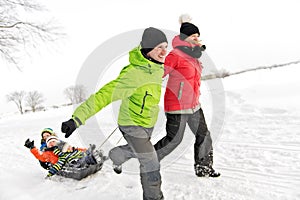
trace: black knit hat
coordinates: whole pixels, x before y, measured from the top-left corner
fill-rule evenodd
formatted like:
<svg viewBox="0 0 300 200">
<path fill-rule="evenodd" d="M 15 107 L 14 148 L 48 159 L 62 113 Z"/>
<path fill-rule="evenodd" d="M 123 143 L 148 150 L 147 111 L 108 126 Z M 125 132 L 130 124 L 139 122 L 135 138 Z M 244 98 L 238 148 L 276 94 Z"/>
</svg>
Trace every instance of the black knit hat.
<svg viewBox="0 0 300 200">
<path fill-rule="evenodd" d="M 181 25 L 180 30 L 180 39 L 183 40 L 192 35 L 198 33 L 200 36 L 200 33 L 198 27 L 191 23 L 187 22 L 183 22 Z"/>
<path fill-rule="evenodd" d="M 163 42 L 168 42 L 166 36 L 161 30 L 152 27 L 148 27 L 150 28 L 145 29 L 143 34 L 142 37 L 141 45 L 143 53 L 147 54 L 149 52 L 154 49 L 157 45 Z"/>
</svg>

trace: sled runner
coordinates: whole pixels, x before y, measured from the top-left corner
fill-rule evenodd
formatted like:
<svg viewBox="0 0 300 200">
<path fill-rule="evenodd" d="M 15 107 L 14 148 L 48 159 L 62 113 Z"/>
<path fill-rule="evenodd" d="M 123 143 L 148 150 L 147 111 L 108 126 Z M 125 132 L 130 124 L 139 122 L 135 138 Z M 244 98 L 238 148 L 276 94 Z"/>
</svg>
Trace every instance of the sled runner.
<svg viewBox="0 0 300 200">
<path fill-rule="evenodd" d="M 71 178 L 76 180 L 80 180 L 101 170 L 103 166 L 103 162 L 101 162 L 94 165 L 89 165 L 81 168 L 71 167 L 67 166 L 65 167 L 56 174 L 58 175 L 67 178 Z"/>
</svg>

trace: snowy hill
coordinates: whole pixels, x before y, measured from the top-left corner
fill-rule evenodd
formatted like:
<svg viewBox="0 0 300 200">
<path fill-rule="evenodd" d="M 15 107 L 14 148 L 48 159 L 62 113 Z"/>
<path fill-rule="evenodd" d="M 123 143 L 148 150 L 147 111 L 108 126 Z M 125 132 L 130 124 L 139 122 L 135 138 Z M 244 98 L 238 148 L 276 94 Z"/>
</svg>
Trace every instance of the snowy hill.
<svg viewBox="0 0 300 200">
<path fill-rule="evenodd" d="M 193 166 L 193 143 L 194 139 L 192 133 L 188 130 L 181 145 L 161 163 L 162 182 L 162 189 L 166 200 L 225 199 L 249 200 L 254 199 L 300 199 L 299 189 L 300 185 L 300 107 L 299 103 L 300 97 L 299 90 L 300 82 L 296 76 L 299 66 L 295 66 L 269 71 L 253 72 L 238 76 L 229 77 L 223 80 L 225 91 L 225 117 L 221 133 L 212 133 L 215 137 L 215 160 L 214 164 L 216 169 L 222 173 L 221 178 L 198 178 L 194 175 Z M 0 118 L 0 153 L 1 157 L 0 168 L 0 200 L 21 200 L 60 199 L 68 200 L 97 199 L 117 199 L 121 200 L 130 199 L 134 200 L 141 199 L 142 191 L 139 178 L 137 160 L 131 160 L 124 165 L 124 172 L 120 175 L 115 174 L 111 167 L 111 162 L 107 161 L 101 171 L 85 179 L 78 181 L 56 177 L 51 180 L 44 180 L 47 172 L 40 167 L 37 161 L 23 145 L 26 139 L 30 138 L 35 140 L 35 144 L 39 145 L 40 131 L 45 127 L 52 127 L 63 138 L 63 134 L 59 132 L 61 122 L 67 120 L 72 114 L 72 106 L 42 112 L 8 116 Z M 106 108 L 90 121 L 71 136 L 67 141 L 75 146 L 87 146 L 90 141 L 100 145 L 116 126 L 116 122 L 112 107 Z M 202 91 L 202 103 L 208 124 L 212 124 L 212 106 L 209 96 L 210 92 L 203 82 Z M 102 148 L 106 154 L 113 145 L 124 143 L 118 130 Z M 164 122 L 163 112 L 155 130 L 153 142 L 164 135 Z M 279 82 L 277 77 L 281 77 Z M 98 121 L 95 126 L 94 121 Z"/>
</svg>

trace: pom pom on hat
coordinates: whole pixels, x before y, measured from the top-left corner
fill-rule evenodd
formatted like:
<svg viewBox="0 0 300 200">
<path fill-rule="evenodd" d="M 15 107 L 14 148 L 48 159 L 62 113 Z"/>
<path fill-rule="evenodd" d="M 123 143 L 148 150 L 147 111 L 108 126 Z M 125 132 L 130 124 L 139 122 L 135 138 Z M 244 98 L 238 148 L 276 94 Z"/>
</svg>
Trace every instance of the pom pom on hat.
<svg viewBox="0 0 300 200">
<path fill-rule="evenodd" d="M 51 141 L 57 141 L 58 143 L 59 139 L 55 136 L 49 136 L 46 140 L 47 147 L 48 145 Z"/>
<path fill-rule="evenodd" d="M 179 18 L 179 23 L 181 24 L 187 22 L 191 22 L 192 19 L 190 15 L 188 14 L 182 14 Z"/>
<path fill-rule="evenodd" d="M 180 39 L 183 40 L 192 35 L 198 33 L 200 37 L 200 32 L 198 28 L 198 27 L 191 23 L 190 22 L 192 18 L 187 14 L 184 14 L 179 17 L 179 22 L 181 23 L 180 32 Z"/>
</svg>

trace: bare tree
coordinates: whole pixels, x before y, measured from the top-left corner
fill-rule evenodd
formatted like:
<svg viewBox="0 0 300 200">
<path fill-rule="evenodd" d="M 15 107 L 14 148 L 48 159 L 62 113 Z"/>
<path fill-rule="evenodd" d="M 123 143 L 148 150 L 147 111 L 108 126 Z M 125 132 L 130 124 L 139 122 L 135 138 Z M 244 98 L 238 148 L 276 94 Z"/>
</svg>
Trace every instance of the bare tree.
<svg viewBox="0 0 300 200">
<path fill-rule="evenodd" d="M 65 93 L 66 98 L 70 100 L 72 104 L 75 104 L 83 102 L 86 98 L 86 91 L 84 86 L 82 85 L 74 85 L 76 86 L 71 86 L 67 88 L 64 91 L 64 95 Z"/>
<path fill-rule="evenodd" d="M 44 102 L 44 98 L 42 94 L 37 91 L 31 91 L 30 93 L 29 91 L 25 99 L 26 105 L 30 107 L 33 113 L 34 112 L 38 109 L 38 107 Z"/>
<path fill-rule="evenodd" d="M 26 95 L 25 91 L 15 91 L 17 92 L 13 92 L 7 95 L 6 96 L 7 101 L 10 102 L 12 101 L 13 102 L 17 105 L 18 109 L 22 115 L 24 113 L 23 110 L 23 102 L 24 98 Z"/>
<path fill-rule="evenodd" d="M 203 80 L 207 80 L 219 78 L 224 78 L 229 76 L 236 75 L 252 71 L 267 69 L 271 69 L 276 68 L 283 67 L 295 64 L 299 64 L 300 62 L 300 60 L 296 60 L 298 61 L 287 62 L 289 63 L 276 64 L 269 66 L 264 66 L 253 68 L 247 69 L 240 71 L 232 73 L 231 73 L 224 69 L 222 69 L 219 71 L 213 74 L 205 75 L 200 78 Z"/>
<path fill-rule="evenodd" d="M 41 21 L 45 21 L 44 19 L 39 22 L 35 22 L 36 19 L 40 19 L 41 16 L 30 16 L 29 13 L 39 14 L 38 12 L 47 10 L 39 4 L 34 2 L 34 0 L 0 0 L 0 53 L 4 59 L 9 63 L 13 64 L 19 69 L 20 69 L 19 65 L 20 59 L 26 51 L 26 47 L 36 48 L 40 42 L 44 42 L 53 41 L 57 39 L 64 34 L 58 32 L 59 28 L 52 25 L 53 23 L 49 20 L 45 23 L 41 23 Z"/>
</svg>

